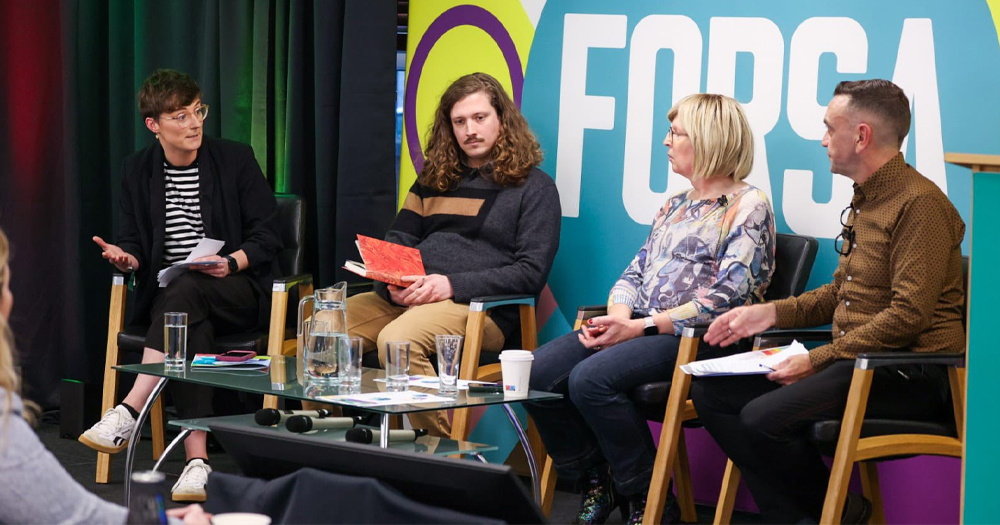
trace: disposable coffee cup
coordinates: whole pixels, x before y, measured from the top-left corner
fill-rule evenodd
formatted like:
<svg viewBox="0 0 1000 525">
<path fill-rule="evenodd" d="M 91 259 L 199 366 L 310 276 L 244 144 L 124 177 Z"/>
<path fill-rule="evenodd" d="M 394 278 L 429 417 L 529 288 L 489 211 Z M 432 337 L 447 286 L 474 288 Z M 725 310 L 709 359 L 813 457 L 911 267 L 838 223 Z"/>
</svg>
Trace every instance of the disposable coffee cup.
<svg viewBox="0 0 1000 525">
<path fill-rule="evenodd" d="M 532 352 L 524 350 L 508 350 L 501 352 L 500 357 L 503 385 L 504 389 L 504 397 L 510 399 L 522 399 L 528 397 L 531 364 L 534 358 Z"/>
<path fill-rule="evenodd" d="M 211 521 L 212 525 L 270 525 L 272 519 L 268 516 L 263 514 L 249 513 L 230 513 L 216 514 L 212 516 Z"/>
</svg>

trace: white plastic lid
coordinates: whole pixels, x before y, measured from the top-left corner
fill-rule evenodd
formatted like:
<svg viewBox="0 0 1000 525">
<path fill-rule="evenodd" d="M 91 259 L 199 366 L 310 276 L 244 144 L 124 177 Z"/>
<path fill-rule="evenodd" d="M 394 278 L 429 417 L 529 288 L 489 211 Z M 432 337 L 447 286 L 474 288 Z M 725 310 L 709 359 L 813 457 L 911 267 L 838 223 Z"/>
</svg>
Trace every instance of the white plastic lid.
<svg viewBox="0 0 1000 525">
<path fill-rule="evenodd" d="M 501 352 L 499 357 L 501 361 L 505 360 L 512 361 L 532 361 L 534 357 L 532 351 L 522 350 L 506 350 Z"/>
</svg>

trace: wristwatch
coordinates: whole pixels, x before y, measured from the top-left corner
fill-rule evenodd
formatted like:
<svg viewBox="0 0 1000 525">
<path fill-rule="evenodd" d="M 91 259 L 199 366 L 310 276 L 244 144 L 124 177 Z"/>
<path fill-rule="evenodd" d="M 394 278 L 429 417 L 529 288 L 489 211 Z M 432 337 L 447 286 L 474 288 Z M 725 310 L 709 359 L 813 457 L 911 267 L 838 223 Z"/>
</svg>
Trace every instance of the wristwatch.
<svg viewBox="0 0 1000 525">
<path fill-rule="evenodd" d="M 644 335 L 646 336 L 659 335 L 659 330 L 654 321 L 653 316 L 649 316 L 644 318 Z"/>
<path fill-rule="evenodd" d="M 230 274 L 236 274 L 239 270 L 238 262 L 236 260 L 232 255 L 226 255 L 225 258 L 228 262 L 228 266 Z"/>
</svg>

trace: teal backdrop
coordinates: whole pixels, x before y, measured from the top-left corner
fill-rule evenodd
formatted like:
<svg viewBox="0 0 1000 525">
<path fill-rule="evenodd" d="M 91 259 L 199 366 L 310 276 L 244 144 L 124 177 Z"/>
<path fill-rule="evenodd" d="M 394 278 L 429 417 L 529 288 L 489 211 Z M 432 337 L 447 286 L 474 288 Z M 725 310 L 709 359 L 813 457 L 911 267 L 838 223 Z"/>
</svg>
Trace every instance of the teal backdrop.
<svg viewBox="0 0 1000 525">
<path fill-rule="evenodd" d="M 755 167 L 749 181 L 771 196 L 779 231 L 817 236 L 822 244 L 808 287 L 813 288 L 829 281 L 838 261 L 831 240 L 840 232 L 839 217 L 853 192 L 850 180 L 830 172 L 828 156 L 821 145 L 823 113 L 837 82 L 882 77 L 901 85 L 910 98 L 914 121 L 903 149 L 906 160 L 946 192 L 967 224 L 971 219 L 971 177 L 967 169 L 944 164 L 944 152 L 995 153 L 1000 137 L 1000 48 L 992 10 L 997 2 L 910 0 L 817 2 L 702 0 L 608 2 L 596 0 L 520 0 L 524 15 L 535 31 L 526 37 L 523 23 L 505 8 L 483 1 L 415 0 L 410 9 L 424 9 L 449 27 L 462 25 L 448 9 L 465 3 L 493 13 L 507 26 L 516 45 L 530 39 L 520 94 L 521 107 L 542 145 L 546 157 L 542 167 L 559 186 L 563 212 L 561 245 L 540 307 L 542 343 L 569 331 L 578 305 L 605 302 L 608 290 L 647 235 L 653 214 L 669 195 L 687 187 L 686 181 L 670 171 L 662 141 L 669 125 L 665 115 L 673 103 L 692 92 L 720 92 L 743 102 L 754 129 L 757 146 Z M 882 465 L 889 521 L 923 524 L 958 520 L 959 462 L 950 459 L 922 458 Z M 995 485 L 986 473 L 998 462 L 989 453 L 969 471 L 965 490 L 983 490 L 967 508 L 966 522 L 994 521 L 999 510 L 987 494 Z M 987 407 L 995 397 L 992 385 L 970 382 L 969 429 L 991 441 L 996 425 Z M 452 67 L 439 66 L 440 75 L 455 75 L 455 61 L 468 60 L 458 68 L 476 69 L 479 48 L 462 51 L 457 39 L 434 48 Z M 496 48 L 480 66 L 518 87 L 515 74 L 495 65 Z M 704 435 L 692 445 L 694 462 L 711 460 Z M 473 438 L 494 432 L 503 422 L 487 416 Z M 498 50 L 509 53 L 497 31 L 490 30 Z M 482 13 L 466 20 L 467 27 L 482 27 Z M 977 197 L 977 205 L 991 208 L 989 194 Z M 978 315 L 993 316 L 986 299 Z M 996 369 L 995 363 L 976 361 L 976 365 Z"/>
</svg>

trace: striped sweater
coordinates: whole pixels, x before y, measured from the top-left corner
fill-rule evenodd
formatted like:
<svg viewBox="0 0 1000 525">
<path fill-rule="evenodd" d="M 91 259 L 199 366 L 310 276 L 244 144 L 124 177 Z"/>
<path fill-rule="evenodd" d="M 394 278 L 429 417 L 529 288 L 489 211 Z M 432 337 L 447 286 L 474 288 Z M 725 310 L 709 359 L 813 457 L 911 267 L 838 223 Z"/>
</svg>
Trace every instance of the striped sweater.
<svg viewBox="0 0 1000 525">
<path fill-rule="evenodd" d="M 544 287 L 558 247 L 561 219 L 561 209 L 556 186 L 549 176 L 537 168 L 532 170 L 520 186 L 502 187 L 476 169 L 467 168 L 458 187 L 452 191 L 440 192 L 415 182 L 410 191 L 385 240 L 419 249 L 428 274 L 442 274 L 449 278 L 456 303 L 469 303 L 473 297 L 506 294 L 539 294 Z M 516 307 L 500 307 L 490 314 L 509 342 L 518 325 Z M 375 282 L 375 291 L 389 302 L 386 284 Z"/>
</svg>

